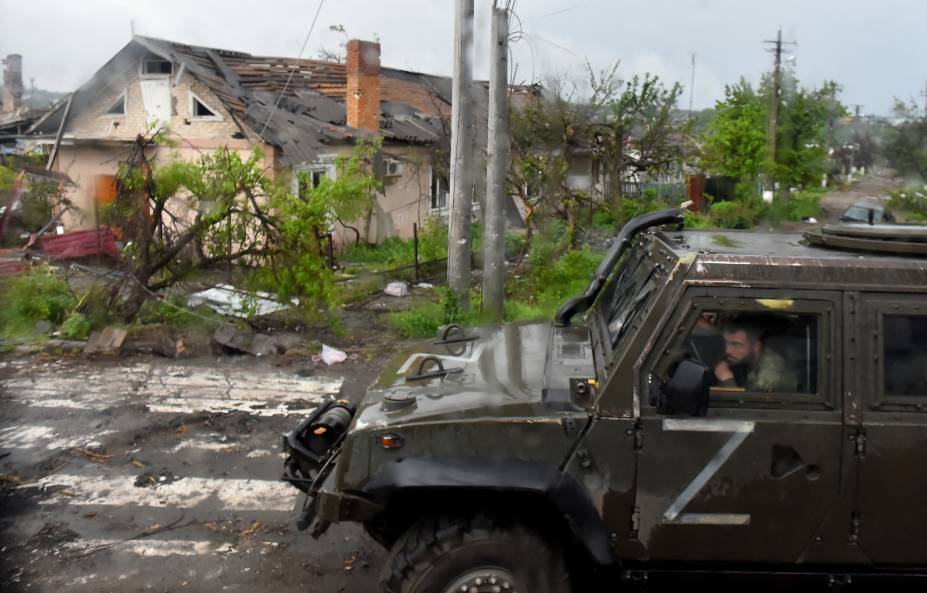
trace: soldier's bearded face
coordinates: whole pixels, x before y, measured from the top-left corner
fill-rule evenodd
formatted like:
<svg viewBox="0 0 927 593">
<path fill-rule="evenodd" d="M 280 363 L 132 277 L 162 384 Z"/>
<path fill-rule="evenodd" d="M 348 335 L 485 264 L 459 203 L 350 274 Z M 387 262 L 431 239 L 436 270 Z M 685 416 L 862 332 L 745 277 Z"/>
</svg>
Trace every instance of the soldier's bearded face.
<svg viewBox="0 0 927 593">
<path fill-rule="evenodd" d="M 759 340 L 752 340 L 744 330 L 738 330 L 736 331 L 723 333 L 725 344 L 725 353 L 728 364 L 733 366 L 753 363 L 761 348 Z"/>
</svg>

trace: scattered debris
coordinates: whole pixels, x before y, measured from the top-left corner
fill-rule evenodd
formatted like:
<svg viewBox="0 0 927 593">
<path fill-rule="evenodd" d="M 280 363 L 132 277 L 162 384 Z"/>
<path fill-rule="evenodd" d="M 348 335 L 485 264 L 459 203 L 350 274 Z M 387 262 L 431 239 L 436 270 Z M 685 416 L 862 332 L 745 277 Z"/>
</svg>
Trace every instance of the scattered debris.
<svg viewBox="0 0 927 593">
<path fill-rule="evenodd" d="M 343 351 L 337 349 L 323 344 L 322 347 L 322 351 L 320 355 L 313 356 L 312 359 L 315 362 L 321 361 L 326 363 L 329 367 L 333 364 L 344 362 L 347 358 L 347 354 Z"/>
<path fill-rule="evenodd" d="M 271 299 L 272 295 L 267 293 L 259 292 L 253 295 L 236 289 L 232 286 L 223 284 L 216 287 L 189 295 L 187 302 L 188 306 L 193 307 L 200 305 L 205 305 L 218 312 L 225 315 L 246 318 L 252 315 L 263 316 L 289 307 L 289 305 L 278 302 Z"/>
<path fill-rule="evenodd" d="M 415 287 L 425 289 L 431 289 L 434 287 L 433 284 L 428 283 L 424 282 L 421 282 L 417 284 L 416 283 Z"/>
<path fill-rule="evenodd" d="M 251 354 L 255 356 L 261 356 L 277 354 L 284 354 L 287 350 L 286 346 L 278 342 L 276 337 L 258 333 L 247 327 L 240 327 L 229 325 L 223 325 L 216 330 L 213 335 L 213 340 L 220 345 L 235 352 Z"/>
<path fill-rule="evenodd" d="M 74 451 L 83 455 L 96 462 L 101 463 L 109 461 L 114 455 L 108 454 L 98 453 L 85 448 L 73 448 Z"/>
<path fill-rule="evenodd" d="M 398 281 L 400 282 L 390 282 L 384 290 L 384 293 L 391 296 L 399 297 L 403 297 L 408 296 L 409 292 L 408 284 L 404 282 Z"/>
<path fill-rule="evenodd" d="M 140 469 L 144 469 L 146 466 L 141 462 L 136 459 L 132 459 L 130 463 L 136 467 Z"/>
<path fill-rule="evenodd" d="M 240 536 L 244 538 L 249 538 L 254 535 L 261 526 L 261 521 L 255 520 L 250 527 L 240 532 Z"/>
<path fill-rule="evenodd" d="M 19 484 L 23 482 L 22 478 L 15 474 L 0 474 L 0 482 L 9 482 Z"/>
<path fill-rule="evenodd" d="M 117 353 L 121 348 L 125 340 L 128 333 L 125 329 L 114 327 L 107 327 L 106 329 L 94 331 L 89 338 L 83 350 L 84 354 L 110 354 Z"/>
<path fill-rule="evenodd" d="M 178 358 L 185 354 L 188 350 L 183 339 L 177 336 L 174 329 L 161 325 L 148 325 L 132 328 L 129 333 L 123 345 L 124 350 L 149 354 L 155 354 L 169 358 Z"/>
<path fill-rule="evenodd" d="M 42 237 L 42 250 L 50 260 L 73 259 L 101 255 L 108 255 L 114 257 L 119 257 L 119 251 L 113 230 L 107 226 L 92 230 L 76 231 L 59 235 L 46 235 Z"/>
<path fill-rule="evenodd" d="M 165 485 L 173 483 L 181 478 L 168 471 L 157 475 L 150 472 L 137 476 L 134 482 L 135 487 L 143 488 L 152 487 L 158 485 Z M 158 528 L 157 524 L 150 529 Z"/>
</svg>

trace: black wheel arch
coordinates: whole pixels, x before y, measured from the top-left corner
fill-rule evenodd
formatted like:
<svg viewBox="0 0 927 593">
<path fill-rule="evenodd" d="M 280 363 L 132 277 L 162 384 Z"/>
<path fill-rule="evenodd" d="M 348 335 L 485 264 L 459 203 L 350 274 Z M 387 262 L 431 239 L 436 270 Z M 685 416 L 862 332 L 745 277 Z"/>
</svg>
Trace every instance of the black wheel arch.
<svg viewBox="0 0 927 593">
<path fill-rule="evenodd" d="M 562 472 L 554 465 L 542 462 L 513 459 L 495 460 L 464 458 L 415 457 L 384 464 L 365 485 L 362 493 L 385 507 L 379 516 L 366 524 L 368 532 L 382 543 L 389 545 L 410 525 L 423 515 L 454 513 L 484 513 L 488 511 L 530 524 L 551 536 L 568 535 L 581 544 L 591 560 L 601 565 L 612 565 L 616 560 L 609 542 L 609 533 L 587 489 L 571 474 Z"/>
</svg>

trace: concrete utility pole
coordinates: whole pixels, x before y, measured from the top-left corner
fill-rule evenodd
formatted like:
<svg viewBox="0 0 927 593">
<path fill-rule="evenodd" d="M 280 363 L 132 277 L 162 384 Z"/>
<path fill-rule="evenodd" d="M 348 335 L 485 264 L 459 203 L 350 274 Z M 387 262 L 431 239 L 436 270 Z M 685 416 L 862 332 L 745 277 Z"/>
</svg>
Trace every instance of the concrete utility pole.
<svg viewBox="0 0 927 593">
<path fill-rule="evenodd" d="M 472 84 L 474 0 L 456 0 L 454 74 L 452 84 L 452 134 L 451 138 L 449 239 L 448 250 L 448 286 L 457 299 L 458 305 L 465 310 L 469 309 L 469 291 L 471 279 L 471 212 L 473 193 L 473 114 L 471 94 Z"/>
<path fill-rule="evenodd" d="M 489 86 L 486 211 L 484 218 L 483 313 L 490 322 L 501 322 L 503 315 L 505 280 L 504 234 L 505 228 L 504 203 L 506 197 L 506 182 L 509 163 L 508 102 L 508 10 L 496 6 L 494 1 L 490 42 L 490 71 Z"/>
</svg>

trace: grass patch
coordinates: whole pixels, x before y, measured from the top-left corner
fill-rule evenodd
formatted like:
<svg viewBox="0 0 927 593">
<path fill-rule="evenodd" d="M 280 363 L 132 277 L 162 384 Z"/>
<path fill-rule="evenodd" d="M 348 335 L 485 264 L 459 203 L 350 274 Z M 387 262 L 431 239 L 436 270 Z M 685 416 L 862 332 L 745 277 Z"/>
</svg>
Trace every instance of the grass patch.
<svg viewBox="0 0 927 593">
<path fill-rule="evenodd" d="M 38 269 L 27 275 L 4 280 L 0 288 L 0 301 L 3 305 L 0 309 L 0 338 L 27 338 L 45 335 L 68 318 L 78 301 L 65 280 L 58 275 L 49 267 Z"/>
</svg>

